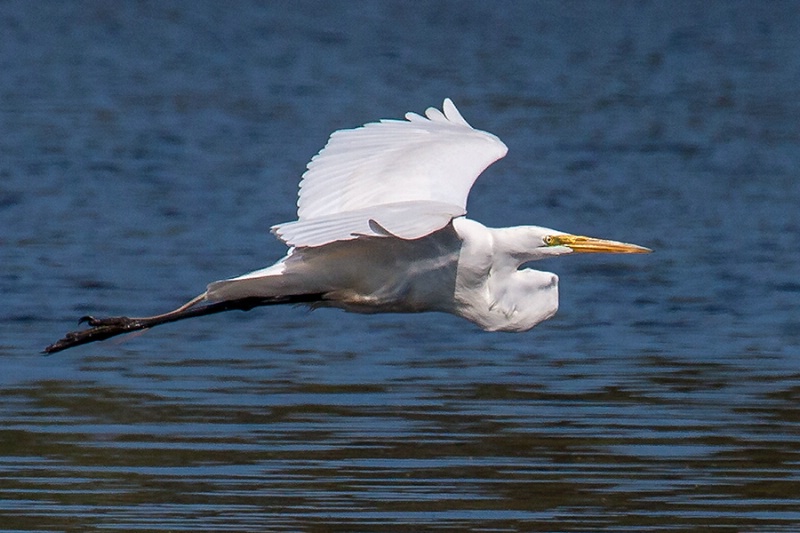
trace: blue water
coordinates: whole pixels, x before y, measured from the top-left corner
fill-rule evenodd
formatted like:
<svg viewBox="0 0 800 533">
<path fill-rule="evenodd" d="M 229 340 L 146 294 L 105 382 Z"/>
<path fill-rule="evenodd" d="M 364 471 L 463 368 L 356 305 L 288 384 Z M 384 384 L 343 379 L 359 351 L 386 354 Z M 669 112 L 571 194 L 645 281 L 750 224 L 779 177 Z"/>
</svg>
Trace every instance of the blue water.
<svg viewBox="0 0 800 533">
<path fill-rule="evenodd" d="M 138 2 L 8 2 L 0 5 L 0 316 L 0 528 L 25 531 L 484 530 L 507 531 L 796 531 L 800 526 L 800 95 L 800 15 L 794 2 L 414 2 Z M 268 265 L 284 253 L 268 226 L 293 218 L 297 184 L 305 164 L 333 130 L 440 104 L 451 96 L 470 123 L 501 136 L 511 151 L 478 180 L 469 201 L 470 216 L 489 225 L 535 224 L 652 247 L 653 255 L 565 257 L 540 264 L 561 278 L 561 309 L 554 318 L 525 334 L 489 334 L 458 318 L 440 314 L 357 316 L 333 310 L 263 309 L 166 325 L 139 336 L 82 347 L 47 358 L 37 354 L 85 315 L 142 315 L 170 309 L 203 290 L 206 283 Z"/>
</svg>

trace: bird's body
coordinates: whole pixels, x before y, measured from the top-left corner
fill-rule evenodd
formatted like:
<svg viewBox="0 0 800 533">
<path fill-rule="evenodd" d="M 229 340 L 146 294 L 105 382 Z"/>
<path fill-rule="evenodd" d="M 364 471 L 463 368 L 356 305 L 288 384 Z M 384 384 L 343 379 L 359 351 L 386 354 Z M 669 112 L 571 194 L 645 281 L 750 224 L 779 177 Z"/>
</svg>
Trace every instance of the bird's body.
<svg viewBox="0 0 800 533">
<path fill-rule="evenodd" d="M 518 269 L 521 263 L 538 257 L 524 255 L 514 258 L 505 247 L 503 237 L 509 233 L 534 232 L 533 238 L 542 233 L 525 227 L 493 229 L 461 216 L 432 234 L 413 240 L 395 238 L 371 237 L 333 242 L 319 247 L 295 249 L 273 266 L 235 278 L 210 284 L 204 298 L 216 302 L 251 297 L 289 296 L 306 292 L 327 294 L 321 305 L 362 313 L 439 311 L 458 315 L 473 321 L 485 330 L 524 331 L 554 314 L 558 308 L 557 278 L 554 274 L 530 269 Z M 540 296 L 536 299 L 529 298 L 535 294 Z"/>
<path fill-rule="evenodd" d="M 275 234 L 290 247 L 286 256 L 272 266 L 237 277 L 211 283 L 204 293 L 172 312 L 139 319 L 120 317 L 105 319 L 86 318 L 92 328 L 75 332 L 45 349 L 47 353 L 176 320 L 232 309 L 248 309 L 254 306 L 293 303 L 340 308 L 360 313 L 441 311 L 464 317 L 487 331 L 525 331 L 553 315 L 558 309 L 558 277 L 554 274 L 520 266 L 532 261 L 573 252 L 639 253 L 650 251 L 635 245 L 578 236 L 536 226 L 489 228 L 465 217 L 467 197 L 472 184 L 486 167 L 506 154 L 508 148 L 493 134 L 471 128 L 449 99 L 444 100 L 443 111 L 429 107 L 425 117 L 408 112 L 405 121 L 387 120 L 333 133 L 326 147 L 311 161 L 300 185 L 297 220 L 272 227 Z"/>
</svg>

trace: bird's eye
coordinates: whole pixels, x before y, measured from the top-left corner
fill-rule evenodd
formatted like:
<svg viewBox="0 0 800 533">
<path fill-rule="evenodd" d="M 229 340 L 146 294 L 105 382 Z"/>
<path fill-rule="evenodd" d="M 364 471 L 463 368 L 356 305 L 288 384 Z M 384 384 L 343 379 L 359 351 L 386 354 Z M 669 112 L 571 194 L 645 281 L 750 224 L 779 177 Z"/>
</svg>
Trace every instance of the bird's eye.
<svg viewBox="0 0 800 533">
<path fill-rule="evenodd" d="M 546 235 L 543 239 L 545 245 L 550 246 L 551 246 L 554 244 L 554 240 L 553 236 L 549 235 Z"/>
</svg>

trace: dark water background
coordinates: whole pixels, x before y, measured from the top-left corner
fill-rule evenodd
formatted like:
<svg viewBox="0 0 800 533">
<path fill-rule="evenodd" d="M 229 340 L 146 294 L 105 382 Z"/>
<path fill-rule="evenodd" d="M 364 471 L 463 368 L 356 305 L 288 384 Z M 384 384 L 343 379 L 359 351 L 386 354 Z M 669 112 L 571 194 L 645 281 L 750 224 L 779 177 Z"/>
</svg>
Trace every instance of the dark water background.
<svg viewBox="0 0 800 533">
<path fill-rule="evenodd" d="M 0 529 L 26 531 L 478 530 L 483 531 L 799 531 L 800 518 L 800 10 L 795 2 L 53 2 L 3 1 L 0 9 Z M 562 277 L 561 312 L 526 334 L 486 334 L 461 319 L 442 315 L 359 317 L 331 310 L 267 309 L 164 326 L 139 337 L 81 348 L 46 358 L 36 354 L 87 313 L 143 315 L 172 308 L 216 280 L 272 263 L 284 250 L 267 232 L 269 225 L 293 218 L 298 175 L 332 130 L 439 104 L 449 95 L 472 124 L 500 135 L 510 154 L 478 180 L 469 202 L 471 216 L 493 226 L 530 223 L 651 246 L 653 256 L 564 257 L 541 265 Z"/>
</svg>

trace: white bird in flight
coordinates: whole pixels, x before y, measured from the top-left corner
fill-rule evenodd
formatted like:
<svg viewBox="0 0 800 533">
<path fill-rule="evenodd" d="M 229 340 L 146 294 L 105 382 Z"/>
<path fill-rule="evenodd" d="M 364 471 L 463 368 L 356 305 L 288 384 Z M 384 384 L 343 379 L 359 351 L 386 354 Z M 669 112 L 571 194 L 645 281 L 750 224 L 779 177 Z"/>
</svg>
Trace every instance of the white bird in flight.
<svg viewBox="0 0 800 533">
<path fill-rule="evenodd" d="M 444 100 L 443 109 L 428 108 L 423 116 L 408 112 L 403 120 L 384 120 L 332 133 L 325 147 L 310 161 L 300 183 L 297 220 L 273 226 L 272 232 L 289 247 L 288 253 L 272 266 L 209 284 L 206 291 L 170 313 L 140 318 L 116 317 L 104 318 L 82 317 L 90 328 L 69 333 L 43 351 L 48 353 L 177 320 L 230 310 L 299 302 L 314 307 L 333 307 L 360 313 L 441 311 L 466 318 L 485 330 L 523 332 L 554 315 L 558 307 L 558 278 L 555 274 L 521 267 L 529 262 L 570 253 L 644 253 L 652 251 L 636 245 L 581 236 L 537 226 L 490 228 L 465 217 L 468 192 L 481 172 L 507 153 L 507 147 L 497 136 L 471 127 L 448 98 Z"/>
</svg>

